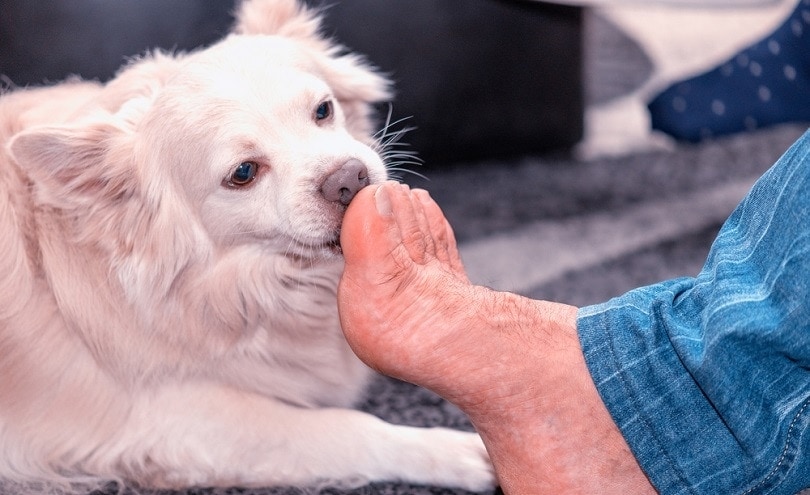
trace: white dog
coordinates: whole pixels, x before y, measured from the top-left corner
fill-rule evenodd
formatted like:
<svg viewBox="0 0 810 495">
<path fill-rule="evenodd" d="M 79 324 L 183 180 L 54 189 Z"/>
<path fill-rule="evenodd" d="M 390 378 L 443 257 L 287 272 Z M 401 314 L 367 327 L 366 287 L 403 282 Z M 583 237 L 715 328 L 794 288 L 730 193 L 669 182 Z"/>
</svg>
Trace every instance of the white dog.
<svg viewBox="0 0 810 495">
<path fill-rule="evenodd" d="M 336 315 L 336 285 L 343 266 L 337 241 L 344 208 L 359 188 L 386 179 L 386 171 L 371 133 L 371 103 L 388 98 L 388 83 L 359 59 L 319 36 L 317 15 L 291 0 L 250 0 L 240 6 L 233 34 L 208 49 L 177 56 L 157 53 L 128 65 L 107 85 L 73 81 L 53 87 L 12 92 L 0 98 L 0 358 L 0 476 L 9 486 L 42 481 L 70 486 L 76 481 L 115 479 L 144 487 L 310 485 L 322 483 L 359 484 L 375 480 L 400 480 L 481 490 L 494 486 L 494 475 L 479 436 L 445 429 L 397 427 L 347 407 L 357 400 L 371 374 L 344 342 Z"/>
</svg>

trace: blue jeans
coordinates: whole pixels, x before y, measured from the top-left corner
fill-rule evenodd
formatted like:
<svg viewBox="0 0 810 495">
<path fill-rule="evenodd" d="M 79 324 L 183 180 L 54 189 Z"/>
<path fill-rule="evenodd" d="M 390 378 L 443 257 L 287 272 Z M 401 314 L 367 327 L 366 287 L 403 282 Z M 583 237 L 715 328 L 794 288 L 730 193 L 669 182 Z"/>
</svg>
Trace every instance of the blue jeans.
<svg viewBox="0 0 810 495">
<path fill-rule="evenodd" d="M 647 476 L 662 494 L 793 494 L 810 486 L 810 274 L 810 134 L 808 130 L 757 183 L 721 229 L 701 273 L 695 278 L 680 278 L 632 291 L 603 304 L 582 308 L 578 315 L 578 328 L 585 357 L 600 394 Z"/>
</svg>

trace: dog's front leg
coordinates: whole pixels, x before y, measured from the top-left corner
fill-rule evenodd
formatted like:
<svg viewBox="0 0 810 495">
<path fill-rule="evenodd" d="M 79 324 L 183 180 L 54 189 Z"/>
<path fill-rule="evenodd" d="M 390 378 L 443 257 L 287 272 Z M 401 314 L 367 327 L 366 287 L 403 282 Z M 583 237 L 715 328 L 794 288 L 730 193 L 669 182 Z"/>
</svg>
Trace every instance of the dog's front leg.
<svg viewBox="0 0 810 495">
<path fill-rule="evenodd" d="M 182 384 L 164 390 L 141 403 L 122 439 L 131 444 L 122 447 L 122 464 L 130 469 L 124 475 L 145 486 L 175 487 L 194 485 L 268 486 L 279 485 L 307 486 L 315 484 L 360 485 L 373 481 L 396 480 L 420 484 L 450 486 L 483 491 L 495 485 L 495 477 L 482 442 L 475 434 L 440 428 L 425 429 L 391 425 L 366 413 L 345 409 L 302 409 L 257 395 L 208 384 Z"/>
</svg>

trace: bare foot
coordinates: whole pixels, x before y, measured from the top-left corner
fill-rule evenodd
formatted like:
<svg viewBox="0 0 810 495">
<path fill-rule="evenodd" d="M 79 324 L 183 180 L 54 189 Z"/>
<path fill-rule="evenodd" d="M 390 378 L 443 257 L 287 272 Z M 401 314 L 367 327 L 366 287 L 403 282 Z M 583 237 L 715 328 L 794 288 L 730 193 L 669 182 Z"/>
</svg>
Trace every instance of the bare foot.
<svg viewBox="0 0 810 495">
<path fill-rule="evenodd" d="M 347 265 L 339 287 L 339 309 L 346 338 L 360 358 L 379 371 L 427 387 L 459 406 L 467 413 L 486 444 L 504 491 L 511 494 L 556 493 L 654 493 L 600 398 L 588 372 L 576 334 L 576 307 L 538 301 L 469 284 L 451 230 L 439 208 L 424 192 L 391 182 L 363 189 L 351 203 L 345 217 L 341 239 Z"/>
</svg>

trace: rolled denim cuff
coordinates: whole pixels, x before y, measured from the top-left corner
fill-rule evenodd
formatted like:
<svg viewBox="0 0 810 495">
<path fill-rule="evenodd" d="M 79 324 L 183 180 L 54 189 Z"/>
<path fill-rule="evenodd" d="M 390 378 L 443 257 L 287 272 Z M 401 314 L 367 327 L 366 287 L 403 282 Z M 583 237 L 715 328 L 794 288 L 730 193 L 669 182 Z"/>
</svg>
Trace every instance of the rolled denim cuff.
<svg viewBox="0 0 810 495">
<path fill-rule="evenodd" d="M 677 279 L 638 289 L 603 304 L 582 308 L 578 314 L 578 330 L 585 357 L 597 389 L 646 474 L 661 493 L 752 494 L 757 493 L 794 494 L 810 486 L 810 264 L 810 134 L 805 134 L 755 186 L 722 228 L 698 277 Z"/>
</svg>

